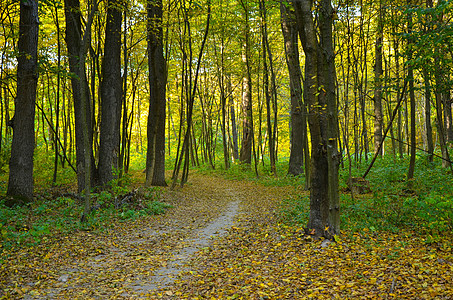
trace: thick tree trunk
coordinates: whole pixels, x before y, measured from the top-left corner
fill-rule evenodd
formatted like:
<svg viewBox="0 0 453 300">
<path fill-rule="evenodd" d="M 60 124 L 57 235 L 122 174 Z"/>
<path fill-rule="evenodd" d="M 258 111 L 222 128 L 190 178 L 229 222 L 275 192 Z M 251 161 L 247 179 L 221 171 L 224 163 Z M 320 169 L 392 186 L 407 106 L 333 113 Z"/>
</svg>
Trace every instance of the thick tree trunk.
<svg viewBox="0 0 453 300">
<path fill-rule="evenodd" d="M 11 149 L 10 167 L 7 195 L 12 197 L 6 201 L 7 205 L 21 204 L 32 201 L 33 197 L 33 168 L 34 138 L 34 124 L 35 112 L 36 90 L 38 78 L 37 67 L 37 53 L 39 24 L 38 13 L 38 0 L 25 0 L 20 2 L 19 38 L 18 43 L 18 49 L 19 53 L 18 57 L 17 78 L 17 94 L 15 102 L 15 113 L 12 121 L 13 133 L 13 137 Z"/>
<path fill-rule="evenodd" d="M 120 129 L 121 109 L 122 89 L 121 66 L 121 31 L 122 15 L 121 6 L 122 4 L 120 0 L 108 0 L 107 21 L 105 33 L 104 58 L 102 64 L 101 101 L 101 111 L 99 161 L 98 169 L 99 175 L 99 183 L 104 186 L 109 182 L 114 179 L 114 175 L 113 171 L 118 168 L 119 151 L 120 143 Z"/>
<path fill-rule="evenodd" d="M 77 165 L 77 171 L 78 191 L 81 192 L 85 187 L 85 173 L 88 168 L 84 157 L 86 151 L 91 158 L 89 163 L 94 166 L 94 158 L 92 148 L 92 141 L 93 137 L 91 129 L 91 107 L 89 91 L 85 67 L 85 57 L 86 53 L 82 53 L 82 29 L 80 5 L 79 0 L 65 0 L 66 34 L 66 42 L 68 50 L 69 65 L 70 71 L 74 76 L 71 77 L 74 104 L 75 124 L 76 157 Z M 84 131 L 86 127 L 88 131 L 88 143 L 84 147 Z M 94 178 L 94 168 L 89 168 L 92 182 Z"/>
<path fill-rule="evenodd" d="M 339 191 L 339 185 L 338 170 L 340 161 L 339 144 L 338 119 L 338 109 L 336 93 L 336 79 L 335 58 L 333 42 L 333 25 L 334 11 L 331 4 L 331 0 L 322 0 L 320 10 L 320 30 L 320 44 L 318 57 L 320 57 L 318 63 L 322 72 L 320 75 L 320 87 L 325 87 L 325 93 L 321 88 L 320 97 L 325 97 L 324 101 L 326 108 L 326 130 L 324 140 L 325 143 L 328 168 L 328 212 L 327 227 L 324 228 L 326 237 L 331 237 L 336 234 L 340 234 L 340 214 Z"/>
<path fill-rule="evenodd" d="M 165 177 L 165 128 L 166 106 L 166 89 L 167 77 L 166 64 L 163 53 L 162 6 L 162 0 L 156 0 L 148 2 L 148 56 L 149 74 L 150 100 L 147 131 L 148 139 L 148 144 L 146 164 L 146 185 L 166 186 Z"/>
<path fill-rule="evenodd" d="M 288 5 L 282 2 L 280 5 L 281 17 L 281 23 L 285 46 L 286 60 L 288 68 L 290 83 L 291 105 L 291 144 L 288 174 L 295 175 L 299 175 L 303 173 L 304 153 L 305 151 L 306 160 L 309 156 L 305 148 L 305 140 L 307 139 L 306 116 L 305 105 L 302 100 L 302 76 L 300 67 L 298 45 L 297 25 L 294 13 Z M 308 171 L 305 176 L 308 180 Z"/>
<path fill-rule="evenodd" d="M 293 0 L 295 9 L 299 32 L 305 54 L 305 70 L 304 97 L 309 109 L 308 120 L 310 128 L 312 149 L 310 197 L 310 214 L 307 228 L 310 234 L 331 238 L 336 234 L 340 234 L 339 213 L 338 170 L 339 157 L 338 152 L 337 109 L 335 93 L 335 78 L 334 55 L 332 41 L 332 35 L 333 11 L 329 0 L 322 0 L 319 10 L 319 31 L 320 41 L 317 40 L 317 35 L 311 10 L 313 4 L 311 0 Z"/>
</svg>

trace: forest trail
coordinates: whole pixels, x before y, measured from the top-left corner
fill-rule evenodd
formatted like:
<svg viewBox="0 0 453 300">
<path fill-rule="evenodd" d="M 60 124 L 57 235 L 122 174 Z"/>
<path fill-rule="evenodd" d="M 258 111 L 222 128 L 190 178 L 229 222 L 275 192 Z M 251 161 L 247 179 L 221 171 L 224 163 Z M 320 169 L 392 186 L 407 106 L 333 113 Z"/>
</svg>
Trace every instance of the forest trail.
<svg viewBox="0 0 453 300">
<path fill-rule="evenodd" d="M 101 233 L 79 232 L 71 236 L 62 237 L 57 241 L 53 241 L 47 245 L 48 249 L 33 259 L 33 263 L 24 266 L 23 273 L 14 274 L 14 281 L 20 284 L 16 289 L 23 299 L 77 299 L 92 298 L 96 299 L 115 298 L 178 298 L 174 290 L 175 282 L 182 285 L 196 259 L 208 251 L 213 241 L 236 229 L 239 223 L 253 218 L 262 222 L 268 222 L 280 197 L 285 197 L 293 187 L 265 187 L 252 182 L 226 180 L 219 177 L 197 174 L 192 174 L 187 185 L 172 191 L 165 189 L 162 201 L 173 206 L 163 215 L 150 217 L 133 222 L 126 222 L 115 225 L 113 229 Z"/>
<path fill-rule="evenodd" d="M 10 259 L 15 262 L 2 265 L 2 284 L 7 277 L 10 299 L 453 299 L 453 256 L 451 235 L 431 244 L 425 243 L 425 236 L 416 231 L 404 230 L 395 233 L 364 228 L 359 231 L 346 230 L 333 244 L 306 236 L 301 225 L 292 226 L 280 221 L 281 202 L 304 192 L 298 187 L 286 187 L 267 186 L 251 181 L 226 180 L 215 175 L 191 174 L 188 184 L 173 191 L 166 189 L 161 200 L 173 206 L 165 214 L 121 222 L 103 232 L 79 232 L 51 239 L 32 249 L 21 250 Z"/>
</svg>

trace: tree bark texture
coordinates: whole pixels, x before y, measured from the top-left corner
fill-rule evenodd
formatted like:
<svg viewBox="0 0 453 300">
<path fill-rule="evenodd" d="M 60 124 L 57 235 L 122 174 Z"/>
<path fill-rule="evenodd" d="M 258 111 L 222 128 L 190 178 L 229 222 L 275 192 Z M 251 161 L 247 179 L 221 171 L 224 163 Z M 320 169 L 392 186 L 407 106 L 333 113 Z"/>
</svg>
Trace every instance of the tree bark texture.
<svg viewBox="0 0 453 300">
<path fill-rule="evenodd" d="M 428 160 L 429 162 L 433 162 L 433 158 L 434 148 L 432 132 L 431 113 L 431 88 L 429 74 L 427 70 L 424 70 L 423 73 L 425 88 L 425 105 L 424 109 L 425 117 L 425 133 L 427 142 Z"/>
<path fill-rule="evenodd" d="M 375 68 L 374 72 L 375 76 L 374 83 L 374 114 L 375 112 L 374 121 L 374 151 L 376 152 L 382 140 L 383 121 L 382 100 L 382 87 L 383 65 L 383 28 L 384 30 L 383 21 L 383 17 L 384 13 L 382 3 L 380 3 L 379 8 L 378 16 L 375 49 Z M 380 155 L 384 154 L 383 153 L 384 147 L 381 147 L 381 151 Z"/>
<path fill-rule="evenodd" d="M 252 151 L 253 133 L 252 97 L 252 88 L 250 64 L 250 38 L 249 9 L 246 3 L 243 3 L 245 22 L 245 27 L 244 31 L 245 39 L 243 47 L 242 59 L 244 71 L 242 89 L 242 104 L 241 102 L 243 128 L 242 141 L 239 160 L 243 163 L 251 164 Z"/>
<path fill-rule="evenodd" d="M 415 110 L 416 108 L 414 86 L 414 76 L 413 67 L 410 63 L 408 66 L 408 76 L 409 88 L 410 110 L 410 124 L 411 122 L 410 131 L 410 160 L 407 177 L 408 181 L 414 178 L 414 173 L 415 169 L 416 149 L 416 114 Z M 412 13 L 408 13 L 408 27 L 407 29 L 409 34 L 411 34 L 413 25 L 412 20 Z M 412 54 L 409 50 L 408 61 L 411 62 L 412 58 Z M 411 39 L 408 43 L 408 47 L 412 43 Z M 409 183 L 409 187 L 412 185 Z M 408 2 L 410 5 L 410 0 Z"/>
<path fill-rule="evenodd" d="M 150 98 L 147 133 L 148 145 L 146 163 L 146 185 L 162 186 L 166 186 L 165 177 L 165 128 L 166 106 L 166 91 L 167 75 L 165 59 L 163 53 L 162 4 L 162 0 L 155 0 L 148 3 L 148 54 L 149 76 Z"/>
<path fill-rule="evenodd" d="M 105 35 L 104 58 L 102 64 L 101 103 L 101 111 L 99 161 L 98 167 L 99 177 L 99 184 L 104 185 L 114 179 L 114 175 L 113 170 L 118 168 L 120 140 L 121 106 L 122 92 L 121 63 L 121 41 L 122 5 L 121 0 L 108 0 L 107 21 Z"/>
<path fill-rule="evenodd" d="M 15 112 L 12 123 L 13 129 L 13 135 L 9 168 L 10 168 L 7 195 L 13 197 L 5 203 L 8 205 L 21 204 L 32 201 L 33 197 L 33 156 L 35 143 L 34 142 L 34 122 L 35 112 L 36 90 L 38 78 L 37 67 L 37 54 L 39 23 L 38 14 L 38 0 L 25 0 L 20 2 L 20 10 L 19 31 L 18 48 L 19 52 L 18 56 L 17 79 L 17 95 L 15 101 Z"/>
<path fill-rule="evenodd" d="M 284 38 L 285 50 L 290 82 L 291 106 L 291 136 L 290 155 L 288 173 L 295 176 L 303 174 L 304 154 L 308 157 L 306 150 L 308 150 L 306 121 L 306 110 L 305 105 L 302 100 L 302 76 L 300 66 L 298 46 L 298 37 L 297 26 L 295 16 L 291 6 L 282 2 L 280 5 L 282 33 Z M 307 147 L 305 150 L 305 144 Z"/>
<path fill-rule="evenodd" d="M 65 0 L 66 34 L 66 42 L 68 50 L 69 68 L 71 73 L 71 83 L 72 87 L 74 104 L 75 126 L 76 157 L 77 167 L 77 171 L 78 191 L 81 192 L 85 186 L 85 173 L 87 169 L 87 164 L 84 158 L 85 152 L 90 156 L 91 165 L 94 165 L 94 159 L 92 147 L 93 135 L 91 129 L 91 107 L 89 91 L 85 67 L 85 55 L 82 50 L 82 29 L 80 5 L 79 0 Z M 88 143 L 84 147 L 84 130 L 88 128 Z M 95 176 L 95 168 L 88 168 L 92 181 Z"/>
<path fill-rule="evenodd" d="M 331 238 L 340 232 L 339 215 L 338 169 L 339 163 L 337 121 L 337 109 L 335 93 L 335 76 L 334 55 L 332 41 L 333 10 L 331 6 L 330 0 L 322 0 L 319 9 L 319 42 L 311 10 L 313 4 L 311 0 L 293 0 L 300 37 L 305 54 L 305 68 L 304 99 L 308 106 L 308 121 L 311 134 L 312 153 L 311 162 L 310 210 L 307 228 L 310 234 Z"/>
<path fill-rule="evenodd" d="M 232 77 L 228 76 L 227 84 L 228 102 L 229 110 L 230 112 L 231 124 L 232 146 L 233 158 L 235 161 L 239 159 L 238 138 L 235 110 L 234 105 L 234 100 L 232 95 L 231 78 Z"/>
</svg>

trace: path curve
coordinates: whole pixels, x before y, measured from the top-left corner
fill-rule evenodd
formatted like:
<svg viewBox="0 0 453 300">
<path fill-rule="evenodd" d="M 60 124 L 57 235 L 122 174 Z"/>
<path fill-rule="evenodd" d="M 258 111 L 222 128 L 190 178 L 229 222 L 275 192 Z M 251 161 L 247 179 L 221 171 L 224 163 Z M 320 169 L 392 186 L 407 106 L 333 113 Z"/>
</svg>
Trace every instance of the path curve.
<svg viewBox="0 0 453 300">
<path fill-rule="evenodd" d="M 243 212 L 246 195 L 236 182 L 217 177 L 202 175 L 192 175 L 189 183 L 183 188 L 164 192 L 164 201 L 174 206 L 166 214 L 139 220 L 131 225 L 121 224 L 106 233 L 94 233 L 80 232 L 64 241 L 59 247 L 68 249 L 75 246 L 71 242 L 86 243 L 86 248 L 77 250 L 82 256 L 74 254 L 75 259 L 64 260 L 56 269 L 46 270 L 49 275 L 46 280 L 24 282 L 23 287 L 24 292 L 23 299 L 77 299 L 88 298 L 99 299 L 115 297 L 124 298 L 146 298 L 168 288 L 178 279 L 178 274 L 187 272 L 195 253 L 208 247 L 212 241 L 228 232 L 237 217 Z"/>
</svg>

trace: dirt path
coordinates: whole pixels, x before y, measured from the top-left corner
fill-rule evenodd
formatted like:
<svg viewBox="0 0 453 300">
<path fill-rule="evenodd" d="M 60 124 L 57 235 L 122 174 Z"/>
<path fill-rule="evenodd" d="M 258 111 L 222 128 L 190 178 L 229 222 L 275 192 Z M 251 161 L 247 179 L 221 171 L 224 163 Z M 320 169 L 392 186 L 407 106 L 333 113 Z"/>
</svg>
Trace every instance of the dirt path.
<svg viewBox="0 0 453 300">
<path fill-rule="evenodd" d="M 191 271 L 197 257 L 204 254 L 213 242 L 231 231 L 237 221 L 260 216 L 265 220 L 271 211 L 279 192 L 248 182 L 231 181 L 216 177 L 201 175 L 192 175 L 188 184 L 183 188 L 165 192 L 163 201 L 173 206 L 165 215 L 146 218 L 133 223 L 120 224 L 107 232 L 98 234 L 83 232 L 62 239 L 47 247 L 43 260 L 33 264 L 35 270 L 24 270 L 17 289 L 21 292 L 24 299 L 60 299 L 149 298 L 172 297 L 176 280 L 179 286 Z M 287 190 L 280 188 L 282 195 Z"/>
<path fill-rule="evenodd" d="M 427 246 L 422 235 L 408 231 L 396 233 L 371 231 L 364 227 L 363 231 L 342 234 L 335 243 L 327 244 L 304 235 L 301 227 L 282 223 L 275 212 L 281 200 L 303 192 L 292 187 L 269 187 L 246 181 L 231 181 L 216 177 L 198 174 L 190 176 L 190 182 L 184 188 L 165 192 L 164 201 L 173 205 L 166 214 L 117 224 L 110 231 L 99 233 L 80 232 L 46 242 L 31 250 L 18 252 L 14 258 L 15 266 L 3 264 L 0 271 L 7 274 L 9 293 L 16 299 L 286 299 L 453 299 L 453 255 L 450 235 L 441 243 Z"/>
</svg>

